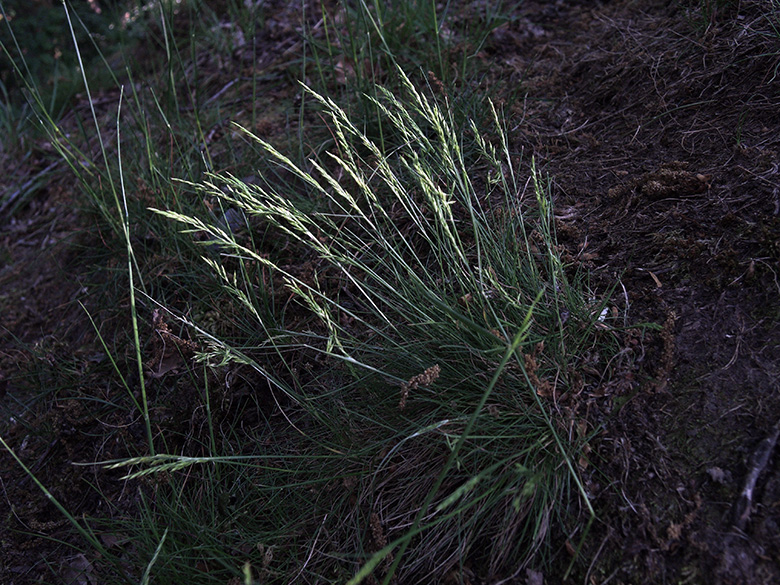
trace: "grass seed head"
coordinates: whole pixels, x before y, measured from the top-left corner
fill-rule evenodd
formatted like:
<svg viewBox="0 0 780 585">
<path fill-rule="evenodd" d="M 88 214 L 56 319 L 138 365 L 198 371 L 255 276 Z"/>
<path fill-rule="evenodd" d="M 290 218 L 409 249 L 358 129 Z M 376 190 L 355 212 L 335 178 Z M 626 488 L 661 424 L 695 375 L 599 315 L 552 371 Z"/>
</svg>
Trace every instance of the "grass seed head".
<svg viewBox="0 0 780 585">
<path fill-rule="evenodd" d="M 441 370 L 440 366 L 437 363 L 420 374 L 414 376 L 406 383 L 402 384 L 401 397 L 399 404 L 399 409 L 404 411 L 408 397 L 410 391 L 416 389 L 420 386 L 427 387 L 434 383 L 439 377 Z"/>
</svg>

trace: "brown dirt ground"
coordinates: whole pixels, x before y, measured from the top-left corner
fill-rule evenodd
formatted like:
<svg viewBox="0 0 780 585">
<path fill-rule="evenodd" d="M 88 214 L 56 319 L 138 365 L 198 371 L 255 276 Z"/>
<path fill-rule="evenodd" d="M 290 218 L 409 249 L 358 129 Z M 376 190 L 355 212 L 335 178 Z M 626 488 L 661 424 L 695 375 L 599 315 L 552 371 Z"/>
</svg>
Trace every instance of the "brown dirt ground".
<svg viewBox="0 0 780 585">
<path fill-rule="evenodd" d="M 585 480 L 599 519 L 586 540 L 581 567 L 573 583 L 780 583 L 780 467 L 770 441 L 780 429 L 780 173 L 780 40 L 755 0 L 729 3 L 707 21 L 692 6 L 663 0 L 567 1 L 523 1 L 510 23 L 495 31 L 479 56 L 489 64 L 495 85 L 524 95 L 507 110 L 513 143 L 552 177 L 559 238 L 576 263 L 590 271 L 592 287 L 604 291 L 618 281 L 613 302 L 629 323 L 654 322 L 663 325 L 662 333 L 639 354 L 645 374 L 583 403 L 594 438 Z M 100 485 L 105 498 L 119 492 L 120 484 L 90 468 L 73 467 L 69 461 L 105 459 L 125 455 L 108 444 L 83 445 L 96 423 L 77 395 L 59 396 L 56 389 L 65 382 L 39 372 L 59 371 L 63 377 L 83 377 L 82 392 L 95 394 L 104 386 L 89 377 L 97 340 L 76 301 L 89 302 L 84 246 L 99 244 L 99 236 L 80 233 L 86 221 L 74 208 L 67 178 L 42 189 L 28 205 L 0 228 L 0 397 L 3 407 L 2 436 L 74 514 L 99 515 L 101 503 L 84 482 Z M 5 452 L 0 457 L 0 583 L 45 583 L 58 573 L 66 583 L 86 583 L 87 558 L 52 539 L 76 542 L 64 521 Z M 23 410 L 33 388 L 51 393 L 53 400 L 38 402 L 32 414 Z M 739 498 L 751 473 L 757 480 L 749 502 Z M 530 572 L 510 582 L 539 583 L 539 574 Z M 127 425 L 132 421 L 102 420 L 102 424 Z M 62 367 L 40 369 L 41 360 Z M 761 444 L 769 459 L 756 455 Z"/>
</svg>

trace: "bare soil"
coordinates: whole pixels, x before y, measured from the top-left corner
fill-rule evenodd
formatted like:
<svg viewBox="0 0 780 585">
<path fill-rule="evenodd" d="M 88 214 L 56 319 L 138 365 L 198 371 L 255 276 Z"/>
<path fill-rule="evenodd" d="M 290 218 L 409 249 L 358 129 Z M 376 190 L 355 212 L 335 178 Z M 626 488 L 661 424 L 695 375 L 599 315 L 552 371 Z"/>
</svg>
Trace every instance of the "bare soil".
<svg viewBox="0 0 780 585">
<path fill-rule="evenodd" d="M 693 4 L 664 0 L 520 2 L 511 22 L 494 31 L 478 57 L 489 64 L 491 81 L 505 97 L 513 145 L 552 178 L 558 236 L 574 265 L 591 273 L 591 285 L 602 293 L 614 286 L 613 303 L 629 323 L 659 323 L 661 332 L 634 349 L 643 375 L 626 378 L 577 405 L 595 433 L 585 482 L 598 518 L 586 541 L 572 583 L 780 583 L 780 468 L 775 446 L 780 428 L 780 42 L 780 13 L 767 20 L 767 2 L 704 3 L 723 7 L 706 15 Z M 87 484 L 99 485 L 105 498 L 122 498 L 120 481 L 71 463 L 123 456 L 96 431 L 104 424 L 129 425 L 133 421 L 96 420 L 75 394 L 59 395 L 57 389 L 81 378 L 80 392 L 93 396 L 106 386 L 91 376 L 91 361 L 102 352 L 78 302 L 90 303 L 88 277 L 92 269 L 82 252 L 99 244 L 99 235 L 81 233 L 88 220 L 74 209 L 70 183 L 65 178 L 41 190 L 28 205 L 0 227 L 0 397 L 4 411 L 0 432 L 28 466 L 77 515 L 99 516 L 102 503 Z M 82 555 L 57 541 L 77 543 L 67 524 L 7 453 L 0 454 L 0 583 L 49 583 L 58 572 L 64 583 L 88 583 L 89 550 Z M 557 582 L 561 575 L 542 575 L 530 569 L 511 583 Z M 33 417 L 24 408 L 34 390 L 52 396 L 35 404 Z M 270 43 L 289 47 L 291 38 L 280 33 Z"/>
</svg>

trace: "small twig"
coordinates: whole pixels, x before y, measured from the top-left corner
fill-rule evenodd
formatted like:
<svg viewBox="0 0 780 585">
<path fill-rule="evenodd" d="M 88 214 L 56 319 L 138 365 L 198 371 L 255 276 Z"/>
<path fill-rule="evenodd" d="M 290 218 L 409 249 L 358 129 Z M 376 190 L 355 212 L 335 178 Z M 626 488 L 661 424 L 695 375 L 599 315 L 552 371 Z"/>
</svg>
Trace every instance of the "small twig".
<svg viewBox="0 0 780 585">
<path fill-rule="evenodd" d="M 294 583 L 299 578 L 312 558 L 316 545 L 325 523 L 328 517 L 326 513 L 318 529 L 309 551 L 309 553 L 305 561 L 298 572 L 293 581 Z"/>
<path fill-rule="evenodd" d="M 752 512 L 752 505 L 753 493 L 758 479 L 760 475 L 766 467 L 770 459 L 780 434 L 780 418 L 775 424 L 770 434 L 758 444 L 749 461 L 749 471 L 742 491 L 733 508 L 733 523 L 738 529 L 743 530 L 749 519 Z"/>
</svg>

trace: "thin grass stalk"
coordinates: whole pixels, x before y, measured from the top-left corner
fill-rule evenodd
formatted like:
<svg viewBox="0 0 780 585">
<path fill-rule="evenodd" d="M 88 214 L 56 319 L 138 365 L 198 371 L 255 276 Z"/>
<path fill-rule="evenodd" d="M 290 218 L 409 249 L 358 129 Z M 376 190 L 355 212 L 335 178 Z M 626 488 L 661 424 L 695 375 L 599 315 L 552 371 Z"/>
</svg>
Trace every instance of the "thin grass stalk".
<svg viewBox="0 0 780 585">
<path fill-rule="evenodd" d="M 217 446 L 214 428 L 214 423 L 211 408 L 211 396 L 208 379 L 208 368 L 205 363 L 203 366 L 203 377 L 204 389 L 203 387 L 207 424 L 208 424 L 210 452 L 213 454 L 217 453 Z"/>
<path fill-rule="evenodd" d="M 91 113 L 106 171 L 107 178 L 109 182 L 110 190 L 114 197 L 117 209 L 121 209 L 115 185 L 111 173 L 109 171 L 110 167 L 108 159 L 107 151 L 104 145 L 102 135 L 98 121 L 87 77 L 86 69 L 83 62 L 80 49 L 76 37 L 69 10 L 65 0 L 61 0 L 63 6 L 79 64 L 80 69 Z"/>
<path fill-rule="evenodd" d="M 124 212 L 124 234 L 127 252 L 127 266 L 129 282 L 130 308 L 136 361 L 138 372 L 142 403 L 141 413 L 144 419 L 150 453 L 154 456 L 155 450 L 149 414 L 149 407 L 144 374 L 136 306 L 134 274 L 134 254 L 130 234 L 130 218 L 127 201 L 122 163 L 121 144 L 121 108 L 123 100 L 124 88 L 120 89 L 120 95 L 118 107 L 116 128 L 117 132 L 117 153 L 118 167 Z"/>
<path fill-rule="evenodd" d="M 167 537 L 169 529 L 166 528 L 156 548 L 152 557 L 146 567 L 142 576 L 141 581 L 141 585 L 147 585 L 150 583 L 151 571 L 154 565 L 157 561 L 161 552 L 164 543 Z"/>
<path fill-rule="evenodd" d="M 126 377 L 122 372 L 120 368 L 101 333 L 99 328 L 85 306 L 80 301 L 79 304 L 84 311 L 88 318 L 106 355 L 108 356 L 110 362 L 122 385 L 125 389 L 136 408 L 139 412 L 143 412 L 142 404 L 138 402 L 127 381 Z"/>
</svg>

